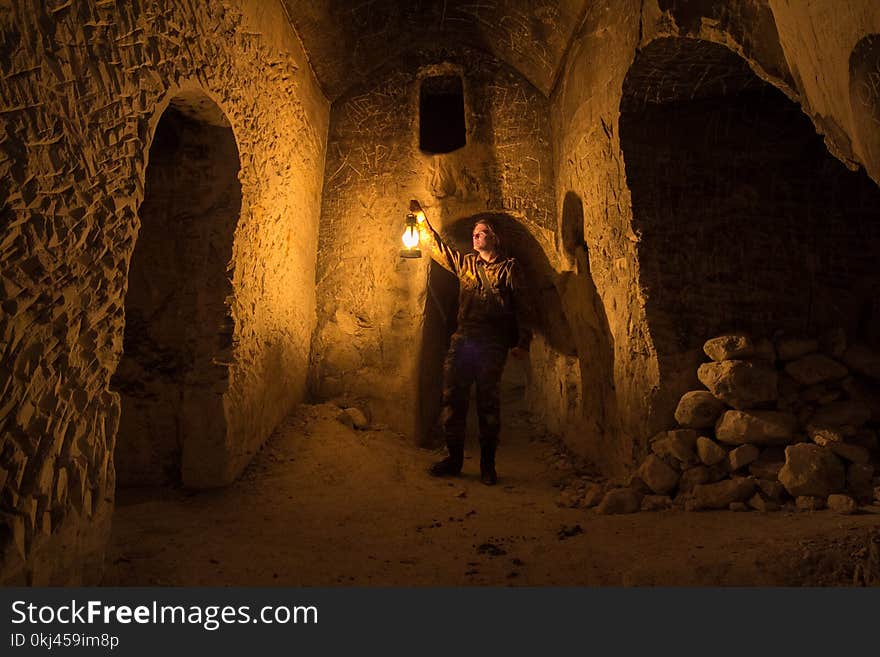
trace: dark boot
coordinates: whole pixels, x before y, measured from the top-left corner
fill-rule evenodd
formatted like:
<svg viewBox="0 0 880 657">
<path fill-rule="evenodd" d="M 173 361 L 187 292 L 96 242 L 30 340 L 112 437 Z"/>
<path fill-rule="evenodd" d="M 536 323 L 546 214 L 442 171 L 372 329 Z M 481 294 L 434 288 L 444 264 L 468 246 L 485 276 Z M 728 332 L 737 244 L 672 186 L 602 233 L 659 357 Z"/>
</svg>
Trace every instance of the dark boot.
<svg viewBox="0 0 880 657">
<path fill-rule="evenodd" d="M 481 458 L 480 462 L 481 480 L 483 484 L 491 486 L 497 484 L 497 474 L 495 468 L 495 456 L 497 445 L 496 441 L 491 443 L 481 445 Z"/>
<path fill-rule="evenodd" d="M 429 469 L 429 474 L 437 477 L 454 476 L 458 476 L 462 470 L 464 457 L 464 449 L 463 445 L 447 445 L 449 455 L 444 459 L 433 464 Z"/>
</svg>

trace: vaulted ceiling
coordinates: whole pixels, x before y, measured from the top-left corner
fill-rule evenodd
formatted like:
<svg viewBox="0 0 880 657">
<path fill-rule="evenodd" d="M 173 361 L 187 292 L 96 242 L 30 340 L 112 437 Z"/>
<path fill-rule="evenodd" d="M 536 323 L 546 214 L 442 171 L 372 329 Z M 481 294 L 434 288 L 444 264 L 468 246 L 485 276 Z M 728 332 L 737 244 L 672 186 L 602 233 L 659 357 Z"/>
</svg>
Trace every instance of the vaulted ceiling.
<svg viewBox="0 0 880 657">
<path fill-rule="evenodd" d="M 309 56 L 313 68 L 325 93 L 331 101 L 368 76 L 372 71 L 416 46 L 469 46 L 486 51 L 515 68 L 546 95 L 551 90 L 568 45 L 582 18 L 586 0 L 282 0 Z"/>
</svg>

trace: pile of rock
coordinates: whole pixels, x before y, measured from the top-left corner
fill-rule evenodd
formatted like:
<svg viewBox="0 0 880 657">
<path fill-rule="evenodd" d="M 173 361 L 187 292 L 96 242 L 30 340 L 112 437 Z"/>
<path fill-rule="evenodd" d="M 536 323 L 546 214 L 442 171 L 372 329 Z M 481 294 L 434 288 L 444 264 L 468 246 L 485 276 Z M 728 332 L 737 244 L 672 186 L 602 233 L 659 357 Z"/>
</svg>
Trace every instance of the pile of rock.
<svg viewBox="0 0 880 657">
<path fill-rule="evenodd" d="M 821 340 L 788 338 L 753 340 L 745 335 L 724 335 L 705 342 L 704 351 L 711 360 L 699 366 L 697 377 L 707 389 L 691 391 L 682 396 L 674 415 L 679 427 L 652 437 L 650 451 L 627 487 L 608 490 L 598 505 L 599 512 L 614 513 L 682 506 L 687 510 L 717 509 L 774 511 L 785 506 L 813 510 L 827 507 L 848 514 L 859 506 L 880 502 L 880 479 L 875 478 L 875 465 L 879 465 L 876 427 L 880 420 L 880 355 L 860 345 L 847 346 L 844 334 L 835 331 Z"/>
</svg>

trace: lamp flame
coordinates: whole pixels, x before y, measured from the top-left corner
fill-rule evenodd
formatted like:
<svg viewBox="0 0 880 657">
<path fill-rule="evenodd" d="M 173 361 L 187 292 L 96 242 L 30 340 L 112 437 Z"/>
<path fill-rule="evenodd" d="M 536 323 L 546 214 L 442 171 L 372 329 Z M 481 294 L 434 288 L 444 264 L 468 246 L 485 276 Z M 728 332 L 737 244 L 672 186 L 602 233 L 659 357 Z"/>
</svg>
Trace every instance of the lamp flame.
<svg viewBox="0 0 880 657">
<path fill-rule="evenodd" d="M 419 243 L 419 235 L 417 229 L 412 226 L 407 226 L 403 234 L 402 239 L 404 246 L 409 249 L 417 247 Z"/>
<path fill-rule="evenodd" d="M 421 258 L 421 252 L 419 245 L 420 238 L 416 215 L 411 212 L 407 214 L 405 228 L 402 238 L 404 248 L 400 250 L 400 256 L 404 258 Z"/>
</svg>

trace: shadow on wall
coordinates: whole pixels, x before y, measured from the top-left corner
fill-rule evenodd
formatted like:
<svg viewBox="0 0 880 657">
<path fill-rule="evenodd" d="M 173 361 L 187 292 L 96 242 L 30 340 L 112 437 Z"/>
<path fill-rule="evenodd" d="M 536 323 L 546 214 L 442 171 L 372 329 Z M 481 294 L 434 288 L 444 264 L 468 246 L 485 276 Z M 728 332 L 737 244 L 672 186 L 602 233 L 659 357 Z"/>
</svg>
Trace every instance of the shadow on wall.
<svg viewBox="0 0 880 657">
<path fill-rule="evenodd" d="M 121 395 L 122 408 L 115 457 L 119 485 L 181 484 L 196 486 L 210 485 L 212 478 L 222 479 L 226 455 L 223 447 L 227 431 L 222 397 L 227 388 L 234 329 L 227 298 L 233 293 L 227 271 L 232 255 L 233 238 L 242 203 L 239 156 L 234 134 L 221 110 L 205 94 L 191 92 L 174 98 L 159 120 L 150 149 L 143 201 L 139 210 L 141 225 L 129 269 L 123 356 L 111 382 Z"/>
<path fill-rule="evenodd" d="M 850 103 L 855 124 L 856 136 L 861 148 L 859 149 L 869 175 L 880 185 L 880 34 L 873 34 L 865 37 L 858 42 L 852 51 L 849 62 L 850 86 Z"/>
<path fill-rule="evenodd" d="M 641 235 L 639 246 L 640 282 L 646 292 L 646 315 L 659 359 L 662 387 L 657 411 L 670 417 L 679 396 L 696 384 L 694 372 L 705 340 L 725 330 L 742 330 L 765 336 L 778 330 L 815 335 L 839 326 L 852 338 L 867 339 L 865 333 L 876 321 L 877 274 L 874 263 L 880 254 L 880 223 L 875 219 L 880 193 L 864 173 L 852 173 L 831 156 L 803 111 L 776 89 L 760 80 L 740 57 L 721 45 L 690 39 L 664 38 L 653 42 L 638 53 L 624 83 L 620 123 L 621 144 L 632 201 L 634 229 Z"/>
<path fill-rule="evenodd" d="M 444 358 L 449 346 L 450 337 L 454 332 L 456 327 L 458 284 L 456 277 L 432 259 L 428 268 L 426 305 L 419 362 L 418 445 L 432 447 L 443 444 L 444 438 L 438 423 L 441 405 Z"/>
<path fill-rule="evenodd" d="M 526 304 L 532 309 L 530 322 L 532 330 L 541 336 L 554 351 L 566 356 L 574 356 L 576 352 L 575 344 L 562 307 L 562 303 L 556 285 L 556 275 L 538 242 L 514 217 L 505 213 L 481 213 L 456 220 L 441 231 L 447 243 L 463 253 L 471 252 L 471 237 L 473 225 L 482 219 L 491 219 L 497 227 L 505 252 L 519 262 L 528 285 L 524 295 Z M 429 271 L 425 324 L 423 329 L 419 379 L 420 413 L 420 444 L 436 444 L 443 438 L 436 428 L 440 407 L 443 361 L 448 348 L 449 338 L 454 331 L 456 323 L 458 284 L 454 276 L 432 261 Z"/>
<path fill-rule="evenodd" d="M 574 265 L 574 270 L 562 272 L 558 277 L 557 286 L 563 314 L 570 329 L 577 356 L 580 377 L 581 399 L 580 417 L 574 431 L 567 432 L 566 439 L 571 447 L 604 468 L 611 468 L 614 463 L 628 462 L 630 455 L 622 452 L 624 446 L 614 441 L 618 436 L 617 409 L 614 381 L 614 344 L 604 305 L 595 287 L 590 268 L 589 248 L 584 239 L 584 216 L 582 200 L 572 191 L 564 196 L 560 231 L 563 251 Z"/>
</svg>

